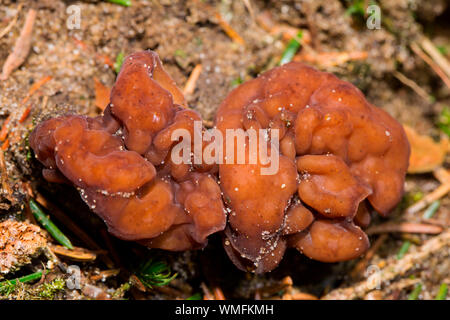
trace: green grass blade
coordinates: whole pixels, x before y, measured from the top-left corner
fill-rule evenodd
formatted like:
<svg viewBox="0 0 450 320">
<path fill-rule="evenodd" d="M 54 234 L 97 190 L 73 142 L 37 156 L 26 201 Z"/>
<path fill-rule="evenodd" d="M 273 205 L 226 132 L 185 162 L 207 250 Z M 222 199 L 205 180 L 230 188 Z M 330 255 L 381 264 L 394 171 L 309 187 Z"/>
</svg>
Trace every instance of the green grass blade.
<svg viewBox="0 0 450 320">
<path fill-rule="evenodd" d="M 108 2 L 112 3 L 117 4 L 128 7 L 132 5 L 131 0 L 105 0 Z"/>
<path fill-rule="evenodd" d="M 187 298 L 186 300 L 202 300 L 202 295 L 199 293 L 197 293 Z"/>
<path fill-rule="evenodd" d="M 440 205 L 440 201 L 438 200 L 436 200 L 431 203 L 431 204 L 425 211 L 423 215 L 423 218 L 426 219 L 432 218 L 432 217 L 438 209 Z"/>
<path fill-rule="evenodd" d="M 2 282 L 0 282 L 0 288 L 6 285 L 15 285 L 19 283 L 24 283 L 40 279 L 42 277 L 43 271 L 39 271 L 22 277 L 10 280 L 6 280 Z M 50 272 L 47 269 L 45 274 L 47 274 Z"/>
<path fill-rule="evenodd" d="M 123 64 L 124 60 L 125 57 L 123 52 L 120 52 L 117 56 L 114 65 L 114 69 L 117 75 L 120 72 L 122 64 Z"/>
<path fill-rule="evenodd" d="M 290 40 L 284 52 L 283 53 L 279 63 L 279 65 L 282 65 L 291 61 L 299 49 L 301 45 L 302 33 L 302 31 L 299 31 L 296 37 Z"/>
<path fill-rule="evenodd" d="M 405 241 L 399 251 L 397 255 L 397 259 L 399 260 L 402 259 L 405 254 L 406 254 L 410 247 L 411 243 L 410 241 Z"/>
<path fill-rule="evenodd" d="M 30 199 L 29 203 L 31 211 L 37 220 L 60 244 L 69 249 L 73 249 L 73 246 L 70 240 L 64 235 L 41 209 L 37 203 L 32 199 Z"/>
<path fill-rule="evenodd" d="M 420 293 L 421 293 L 422 289 L 422 284 L 420 283 L 418 283 L 414 289 L 410 294 L 408 297 L 408 300 L 417 300 Z"/>
<path fill-rule="evenodd" d="M 439 291 L 435 299 L 436 300 L 445 300 L 447 296 L 448 291 L 448 287 L 446 283 L 442 283 L 444 284 L 441 284 Z"/>
</svg>

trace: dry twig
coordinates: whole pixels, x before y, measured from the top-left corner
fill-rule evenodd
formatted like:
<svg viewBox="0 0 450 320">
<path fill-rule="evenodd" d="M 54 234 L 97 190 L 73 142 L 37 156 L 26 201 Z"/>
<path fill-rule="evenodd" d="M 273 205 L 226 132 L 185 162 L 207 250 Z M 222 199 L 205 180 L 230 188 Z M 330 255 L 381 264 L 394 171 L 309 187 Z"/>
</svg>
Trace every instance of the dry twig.
<svg viewBox="0 0 450 320">
<path fill-rule="evenodd" d="M 21 10 L 23 6 L 23 4 L 19 4 L 17 11 L 10 23 L 0 32 L 0 39 L 4 36 L 13 28 L 17 21 Z"/>
<path fill-rule="evenodd" d="M 214 296 L 208 288 L 205 283 L 202 282 L 200 286 L 204 294 L 203 300 L 215 300 Z"/>
<path fill-rule="evenodd" d="M 197 81 L 201 73 L 202 69 L 202 64 L 197 64 L 192 71 L 187 81 L 183 90 L 183 93 L 185 96 L 193 94 L 194 90 L 195 90 Z"/>
<path fill-rule="evenodd" d="M 429 94 L 415 82 L 407 77 L 399 71 L 395 70 L 393 74 L 398 80 L 410 88 L 421 97 L 428 102 L 430 102 L 430 94 Z"/>
<path fill-rule="evenodd" d="M 369 235 L 385 233 L 394 233 L 399 232 L 408 233 L 431 234 L 438 234 L 443 231 L 442 227 L 434 225 L 422 223 L 404 222 L 396 223 L 392 222 L 389 222 L 374 226 L 367 229 L 366 232 Z"/>
<path fill-rule="evenodd" d="M 101 271 L 97 274 L 91 276 L 90 279 L 92 281 L 99 281 L 99 280 L 103 281 L 107 279 L 108 278 L 116 276 L 120 273 L 120 269 L 109 269 L 111 270 L 107 270 Z"/>
<path fill-rule="evenodd" d="M 215 19 L 216 17 L 217 21 L 220 26 L 229 37 L 235 42 L 241 45 L 245 45 L 245 41 L 244 40 L 222 17 L 217 11 L 215 14 Z"/>
<path fill-rule="evenodd" d="M 420 47 L 417 43 L 413 43 L 410 45 L 412 50 L 430 66 L 436 73 L 444 82 L 446 84 L 449 89 L 450 87 L 450 79 L 437 63 L 426 54 Z"/>
<path fill-rule="evenodd" d="M 449 78 L 450 76 L 450 64 L 448 60 L 439 52 L 435 46 L 428 38 L 424 37 L 419 42 L 424 51 L 430 55 L 431 57 Z"/>
<path fill-rule="evenodd" d="M 77 261 L 81 261 L 86 262 L 93 261 L 97 258 L 97 254 L 89 250 L 83 248 L 77 247 L 75 247 L 71 250 L 68 249 L 62 246 L 58 245 L 48 244 L 49 248 L 53 253 L 57 255 L 62 256 L 71 260 Z"/>
<path fill-rule="evenodd" d="M 11 73 L 18 67 L 23 64 L 29 52 L 31 47 L 31 43 L 33 27 L 36 17 L 37 13 L 35 9 L 30 9 L 27 14 L 24 26 L 16 42 L 13 50 L 4 63 L 0 80 L 6 80 Z"/>
</svg>

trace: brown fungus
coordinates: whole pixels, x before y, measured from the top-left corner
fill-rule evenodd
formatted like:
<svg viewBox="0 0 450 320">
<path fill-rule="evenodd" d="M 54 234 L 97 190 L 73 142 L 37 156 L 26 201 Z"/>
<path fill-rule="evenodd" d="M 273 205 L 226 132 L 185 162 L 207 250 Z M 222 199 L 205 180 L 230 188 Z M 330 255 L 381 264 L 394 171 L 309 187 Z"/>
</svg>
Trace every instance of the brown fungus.
<svg viewBox="0 0 450 320">
<path fill-rule="evenodd" d="M 194 111 L 187 108 L 183 95 L 163 68 L 157 54 L 147 51 L 136 53 L 126 58 L 111 94 L 110 103 L 101 116 L 94 118 L 72 115 L 50 119 L 38 125 L 30 135 L 30 144 L 39 160 L 44 165 L 43 174 L 48 181 L 70 183 L 76 186 L 85 202 L 106 222 L 111 233 L 122 239 L 137 241 L 149 247 L 170 250 L 185 250 L 203 248 L 210 234 L 223 231 L 223 242 L 226 252 L 237 267 L 245 271 L 264 272 L 272 270 L 279 264 L 287 247 L 294 247 L 310 258 L 325 262 L 335 262 L 356 258 L 367 250 L 370 241 L 362 230 L 371 222 L 371 208 L 386 216 L 401 199 L 409 155 L 409 145 L 402 127 L 384 111 L 369 104 L 358 89 L 328 73 L 320 72 L 299 63 L 290 63 L 271 70 L 233 90 L 220 106 L 216 116 L 216 127 L 223 136 L 223 154 L 215 156 L 220 163 L 196 163 L 194 153 L 181 155 L 189 160 L 178 164 L 172 157 L 175 146 L 185 139 L 171 140 L 175 130 L 184 129 L 193 137 L 200 130 L 194 124 L 202 118 Z M 269 159 L 278 159 L 275 172 L 262 174 L 273 165 L 260 155 L 265 150 Z M 226 135 L 230 128 L 244 133 L 243 138 Z M 252 137 L 257 146 L 253 149 L 251 129 L 267 131 Z M 202 141 L 202 151 L 212 145 Z M 229 149 L 235 151 L 231 157 L 224 151 Z"/>
<path fill-rule="evenodd" d="M 277 172 L 270 176 L 261 176 L 250 164 L 220 164 L 219 169 L 221 186 L 230 215 L 224 243 L 227 253 L 240 269 L 261 272 L 271 271 L 279 263 L 287 246 L 295 247 L 310 258 L 326 262 L 334 262 L 352 259 L 364 253 L 369 245 L 368 238 L 360 228 L 369 225 L 370 217 L 366 204 L 370 204 L 379 214 L 386 215 L 401 199 L 409 155 L 409 145 L 402 127 L 384 111 L 369 104 L 359 90 L 351 84 L 340 80 L 332 74 L 317 71 L 300 63 L 290 63 L 264 73 L 257 78 L 241 85 L 230 93 L 221 105 L 216 115 L 216 126 L 225 134 L 226 129 L 279 129 L 280 166 Z M 272 132 L 267 139 L 269 145 L 273 145 Z"/>
<path fill-rule="evenodd" d="M 195 172 L 190 164 L 174 164 L 169 155 L 171 149 L 176 142 L 171 140 L 171 132 L 178 127 L 192 132 L 193 122 L 201 118 L 196 112 L 186 109 L 183 96 L 169 75 L 165 72 L 157 55 L 149 51 L 134 53 L 126 58 L 111 94 L 111 102 L 102 116 L 95 118 L 73 115 L 68 115 L 48 120 L 38 125 L 30 135 L 30 145 L 45 167 L 43 171 L 45 179 L 55 182 L 67 180 L 76 186 L 87 205 L 104 220 L 113 234 L 122 239 L 139 241 L 147 246 L 171 250 L 184 250 L 204 247 L 208 235 L 224 229 L 226 217 L 221 197 L 221 192 L 215 177 L 206 170 Z"/>
</svg>

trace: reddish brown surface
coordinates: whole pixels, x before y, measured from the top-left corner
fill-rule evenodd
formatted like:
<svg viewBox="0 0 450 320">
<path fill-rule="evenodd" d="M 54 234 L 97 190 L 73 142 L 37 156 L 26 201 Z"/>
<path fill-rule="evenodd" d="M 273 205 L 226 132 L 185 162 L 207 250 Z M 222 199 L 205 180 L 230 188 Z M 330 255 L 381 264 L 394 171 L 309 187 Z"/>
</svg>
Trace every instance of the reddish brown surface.
<svg viewBox="0 0 450 320">
<path fill-rule="evenodd" d="M 162 66 L 156 54 L 148 51 L 133 54 L 126 59 L 111 94 L 111 102 L 101 117 L 65 116 L 48 120 L 37 126 L 30 138 L 30 144 L 44 167 L 44 178 L 56 182 L 69 181 L 76 186 L 89 207 L 105 220 L 111 232 L 122 239 L 138 241 L 150 247 L 172 250 L 198 249 L 206 244 L 208 235 L 224 230 L 224 246 L 229 256 L 239 269 L 260 272 L 270 271 L 278 265 L 287 246 L 293 246 L 310 258 L 326 262 L 336 262 L 355 258 L 366 251 L 369 245 L 367 237 L 361 229 L 370 223 L 369 206 L 385 216 L 400 201 L 409 155 L 409 146 L 401 126 L 385 112 L 369 104 L 357 88 L 327 73 L 322 73 L 298 63 L 291 63 L 267 72 L 232 91 L 219 108 L 216 119 L 217 128 L 226 136 L 225 129 L 272 129 L 267 142 L 269 154 L 277 152 L 270 143 L 275 128 L 279 130 L 280 150 L 279 169 L 274 175 L 262 175 L 260 169 L 269 167 L 259 159 L 255 164 L 219 164 L 220 187 L 216 180 L 217 165 L 174 164 L 169 154 L 176 142 L 170 139 L 175 129 L 187 129 L 193 137 L 195 120 L 202 120 L 196 112 L 186 108 L 183 96 Z M 245 156 L 249 159 L 249 144 L 245 143 Z M 230 211 L 226 228 L 225 206 Z"/>
<path fill-rule="evenodd" d="M 229 128 L 275 128 L 280 130 L 280 170 L 274 176 L 260 176 L 255 165 L 226 164 L 219 166 L 221 186 L 231 213 L 224 243 L 228 254 L 238 267 L 263 272 L 273 269 L 282 258 L 286 244 L 295 247 L 310 258 L 326 262 L 334 262 L 356 258 L 370 246 L 367 237 L 357 225 L 365 227 L 371 221 L 365 205 L 365 198 L 379 214 L 386 215 L 398 203 L 403 193 L 403 185 L 409 157 L 409 146 L 402 127 L 384 111 L 369 104 L 359 90 L 351 84 L 343 81 L 328 73 L 319 72 L 300 63 L 290 63 L 265 73 L 233 90 L 219 108 L 216 118 L 217 127 L 224 132 Z"/>
<path fill-rule="evenodd" d="M 30 144 L 39 160 L 45 165 L 44 176 L 48 181 L 59 182 L 67 179 L 78 188 L 83 199 L 106 223 L 113 234 L 125 240 L 138 240 L 149 246 L 171 250 L 186 250 L 205 246 L 207 235 L 224 229 L 226 219 L 219 189 L 215 178 L 208 173 L 192 173 L 188 164 L 173 164 L 167 154 L 174 143 L 171 139 L 171 132 L 178 128 L 184 128 L 192 132 L 193 121 L 201 118 L 193 111 L 184 108 L 184 98 L 169 75 L 163 69 L 160 61 L 155 53 L 147 51 L 134 54 L 126 59 L 111 94 L 111 102 L 102 117 L 92 118 L 73 115 L 50 119 L 38 125 L 30 137 Z"/>
</svg>

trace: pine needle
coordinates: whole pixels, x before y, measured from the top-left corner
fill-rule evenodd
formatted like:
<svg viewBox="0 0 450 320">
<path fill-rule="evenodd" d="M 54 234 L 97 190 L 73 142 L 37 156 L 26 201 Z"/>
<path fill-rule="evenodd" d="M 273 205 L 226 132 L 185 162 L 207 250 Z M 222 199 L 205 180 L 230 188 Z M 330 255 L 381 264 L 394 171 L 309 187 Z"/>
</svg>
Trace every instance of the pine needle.
<svg viewBox="0 0 450 320">
<path fill-rule="evenodd" d="M 431 203 L 431 204 L 425 211 L 423 215 L 424 220 L 425 219 L 429 219 L 432 218 L 432 217 L 439 208 L 440 206 L 440 201 L 438 200 L 436 200 Z"/>
<path fill-rule="evenodd" d="M 2 282 L 0 282 L 0 294 L 7 296 L 14 291 L 18 283 L 23 283 L 30 282 L 36 280 L 41 279 L 43 274 L 43 271 L 39 271 L 22 277 L 10 280 L 6 280 Z M 50 272 L 46 269 L 45 274 L 47 274 Z"/>
<path fill-rule="evenodd" d="M 442 283 L 439 289 L 439 291 L 435 299 L 436 300 L 445 300 L 447 296 L 448 291 L 448 287 L 446 283 Z"/>
<path fill-rule="evenodd" d="M 117 4 L 128 7 L 132 5 L 131 0 L 105 0 L 108 2 L 112 3 Z"/>
<path fill-rule="evenodd" d="M 30 199 L 29 204 L 31 210 L 33 214 L 37 220 L 60 244 L 69 249 L 73 249 L 73 246 L 70 240 L 64 235 L 41 209 L 37 203 L 32 199 Z"/>
<path fill-rule="evenodd" d="M 145 287 L 152 289 L 155 286 L 164 286 L 171 282 L 177 275 L 176 273 L 172 275 L 169 266 L 165 263 L 161 261 L 153 261 L 151 258 L 149 261 L 142 265 L 136 275 Z"/>
<path fill-rule="evenodd" d="M 282 65 L 291 61 L 299 49 L 301 45 L 301 40 L 303 35 L 302 31 L 299 31 L 296 37 L 292 38 L 289 42 L 284 52 L 283 53 L 279 63 L 279 65 Z"/>
<path fill-rule="evenodd" d="M 125 57 L 123 52 L 120 52 L 117 56 L 114 65 L 114 69 L 117 75 L 120 72 L 122 64 L 123 64 L 124 60 Z"/>
<path fill-rule="evenodd" d="M 408 251 L 410 247 L 411 243 L 410 241 L 405 241 L 402 246 L 397 255 L 397 259 L 399 260 L 403 258 L 403 257 Z"/>
</svg>

